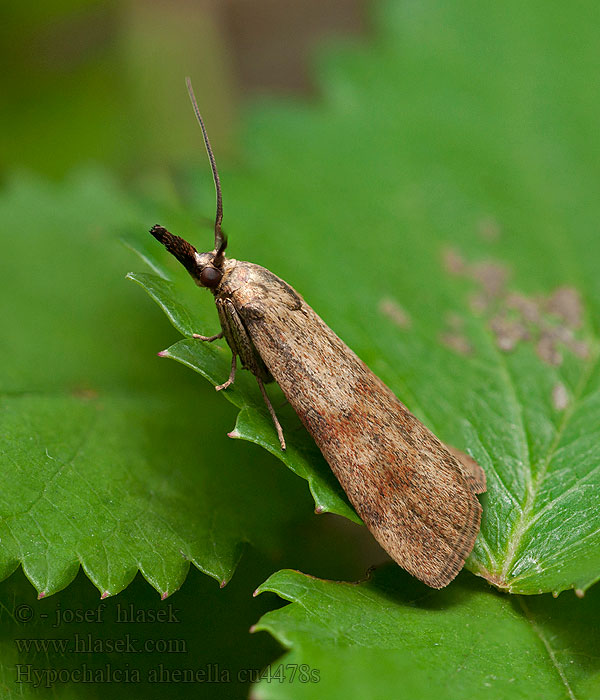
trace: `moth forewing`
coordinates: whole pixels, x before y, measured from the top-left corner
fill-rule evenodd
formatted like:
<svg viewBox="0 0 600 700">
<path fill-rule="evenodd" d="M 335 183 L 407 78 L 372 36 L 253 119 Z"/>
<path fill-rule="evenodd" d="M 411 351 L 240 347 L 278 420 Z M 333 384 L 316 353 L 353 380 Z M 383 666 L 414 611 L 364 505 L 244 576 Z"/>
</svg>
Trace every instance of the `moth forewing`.
<svg viewBox="0 0 600 700">
<path fill-rule="evenodd" d="M 231 298 L 245 325 L 255 348 L 319 447 L 358 513 L 377 540 L 397 563 L 432 587 L 444 587 L 455 577 L 472 549 L 480 526 L 481 507 L 463 467 L 438 439 L 421 423 L 317 315 L 290 286 L 264 268 L 248 263 L 239 263 L 221 292 Z"/>
</svg>

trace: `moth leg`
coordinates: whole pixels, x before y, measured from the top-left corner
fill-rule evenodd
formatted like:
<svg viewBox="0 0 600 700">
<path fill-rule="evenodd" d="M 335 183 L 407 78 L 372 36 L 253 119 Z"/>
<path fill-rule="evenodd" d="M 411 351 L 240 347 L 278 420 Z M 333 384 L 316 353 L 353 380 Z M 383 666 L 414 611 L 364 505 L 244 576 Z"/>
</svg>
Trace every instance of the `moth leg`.
<svg viewBox="0 0 600 700">
<path fill-rule="evenodd" d="M 192 334 L 193 339 L 198 339 L 202 341 L 211 342 L 215 341 L 213 340 L 221 339 L 224 334 L 222 330 L 221 332 L 215 335 L 211 336 L 204 336 L 196 333 Z"/>
<path fill-rule="evenodd" d="M 286 451 L 286 445 L 282 429 L 269 398 L 265 390 L 263 382 L 260 377 L 256 376 L 257 381 L 264 400 L 271 416 L 278 435 L 278 436 L 282 451 Z"/>
<path fill-rule="evenodd" d="M 228 380 L 224 383 L 215 387 L 216 391 L 220 391 L 225 389 L 229 387 L 233 383 L 235 379 L 237 366 L 237 357 L 236 353 L 232 353 L 232 361 L 230 374 Z"/>
</svg>

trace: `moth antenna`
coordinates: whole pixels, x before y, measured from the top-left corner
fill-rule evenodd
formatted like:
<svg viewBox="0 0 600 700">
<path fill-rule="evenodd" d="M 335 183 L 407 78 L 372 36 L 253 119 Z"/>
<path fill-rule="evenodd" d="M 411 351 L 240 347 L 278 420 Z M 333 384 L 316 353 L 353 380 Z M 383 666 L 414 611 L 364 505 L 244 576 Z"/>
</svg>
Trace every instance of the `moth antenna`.
<svg viewBox="0 0 600 700">
<path fill-rule="evenodd" d="M 214 265 L 218 267 L 222 264 L 224 254 L 227 244 L 227 238 L 221 229 L 221 225 L 223 217 L 222 196 L 220 181 L 215 159 L 201 114 L 194 94 L 190 78 L 186 77 L 186 84 L 190 99 L 197 119 L 201 128 L 206 149 L 211 166 L 216 192 L 216 199 L 215 238 L 215 252 Z"/>
<path fill-rule="evenodd" d="M 196 258 L 196 248 L 182 238 L 171 233 L 162 226 L 158 225 L 154 225 L 150 232 L 178 261 L 184 265 L 193 278 L 197 278 L 198 272 L 198 268 Z"/>
</svg>

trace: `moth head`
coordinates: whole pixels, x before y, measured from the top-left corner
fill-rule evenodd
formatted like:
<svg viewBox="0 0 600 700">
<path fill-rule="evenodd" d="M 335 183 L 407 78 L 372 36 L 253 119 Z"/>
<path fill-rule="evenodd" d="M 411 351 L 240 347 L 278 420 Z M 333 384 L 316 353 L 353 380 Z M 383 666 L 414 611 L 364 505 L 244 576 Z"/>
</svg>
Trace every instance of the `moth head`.
<svg viewBox="0 0 600 700">
<path fill-rule="evenodd" d="M 182 238 L 173 234 L 160 225 L 154 225 L 150 232 L 169 252 L 183 264 L 198 286 L 216 289 L 219 285 L 223 276 L 223 265 L 225 261 L 224 253 L 226 246 L 226 239 L 223 235 L 220 247 L 212 252 L 198 253 L 195 247 Z"/>
<path fill-rule="evenodd" d="M 190 79 L 186 77 L 186 83 L 192 106 L 201 129 L 208 157 L 211 166 L 216 193 L 216 213 L 214 230 L 215 236 L 215 246 L 213 251 L 209 253 L 198 253 L 194 247 L 183 239 L 167 231 L 164 227 L 156 225 L 149 231 L 160 242 L 184 265 L 198 286 L 216 289 L 219 285 L 223 276 L 224 254 L 227 244 L 227 239 L 221 228 L 223 212 L 221 187 L 215 159 L 203 120 L 200 113 L 192 88 Z"/>
</svg>

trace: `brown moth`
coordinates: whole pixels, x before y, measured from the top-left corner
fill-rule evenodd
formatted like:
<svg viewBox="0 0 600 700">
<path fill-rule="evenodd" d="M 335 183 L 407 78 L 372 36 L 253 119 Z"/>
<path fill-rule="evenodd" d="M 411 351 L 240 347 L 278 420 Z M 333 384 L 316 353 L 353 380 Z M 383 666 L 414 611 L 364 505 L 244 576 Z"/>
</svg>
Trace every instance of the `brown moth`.
<svg viewBox="0 0 600 700">
<path fill-rule="evenodd" d="M 283 433 L 263 384 L 275 380 L 314 439 L 360 517 L 383 548 L 402 567 L 433 588 L 443 588 L 457 575 L 472 549 L 480 527 L 481 507 L 476 495 L 485 491 L 485 474 L 478 464 L 462 452 L 445 446 L 393 394 L 285 281 L 259 265 L 225 258 L 226 238 L 221 230 L 222 214 L 221 188 L 214 155 L 188 78 L 188 89 L 210 159 L 217 195 L 214 250 L 199 254 L 191 244 L 156 224 L 149 232 L 184 265 L 198 286 L 209 288 L 214 295 L 222 332 L 210 337 L 193 334 L 200 340 L 211 341 L 224 337 L 232 351 L 231 373 L 227 381 L 215 389 L 226 389 L 235 379 L 237 360 L 255 375 L 276 429 L 282 449 L 286 450 Z"/>
</svg>

